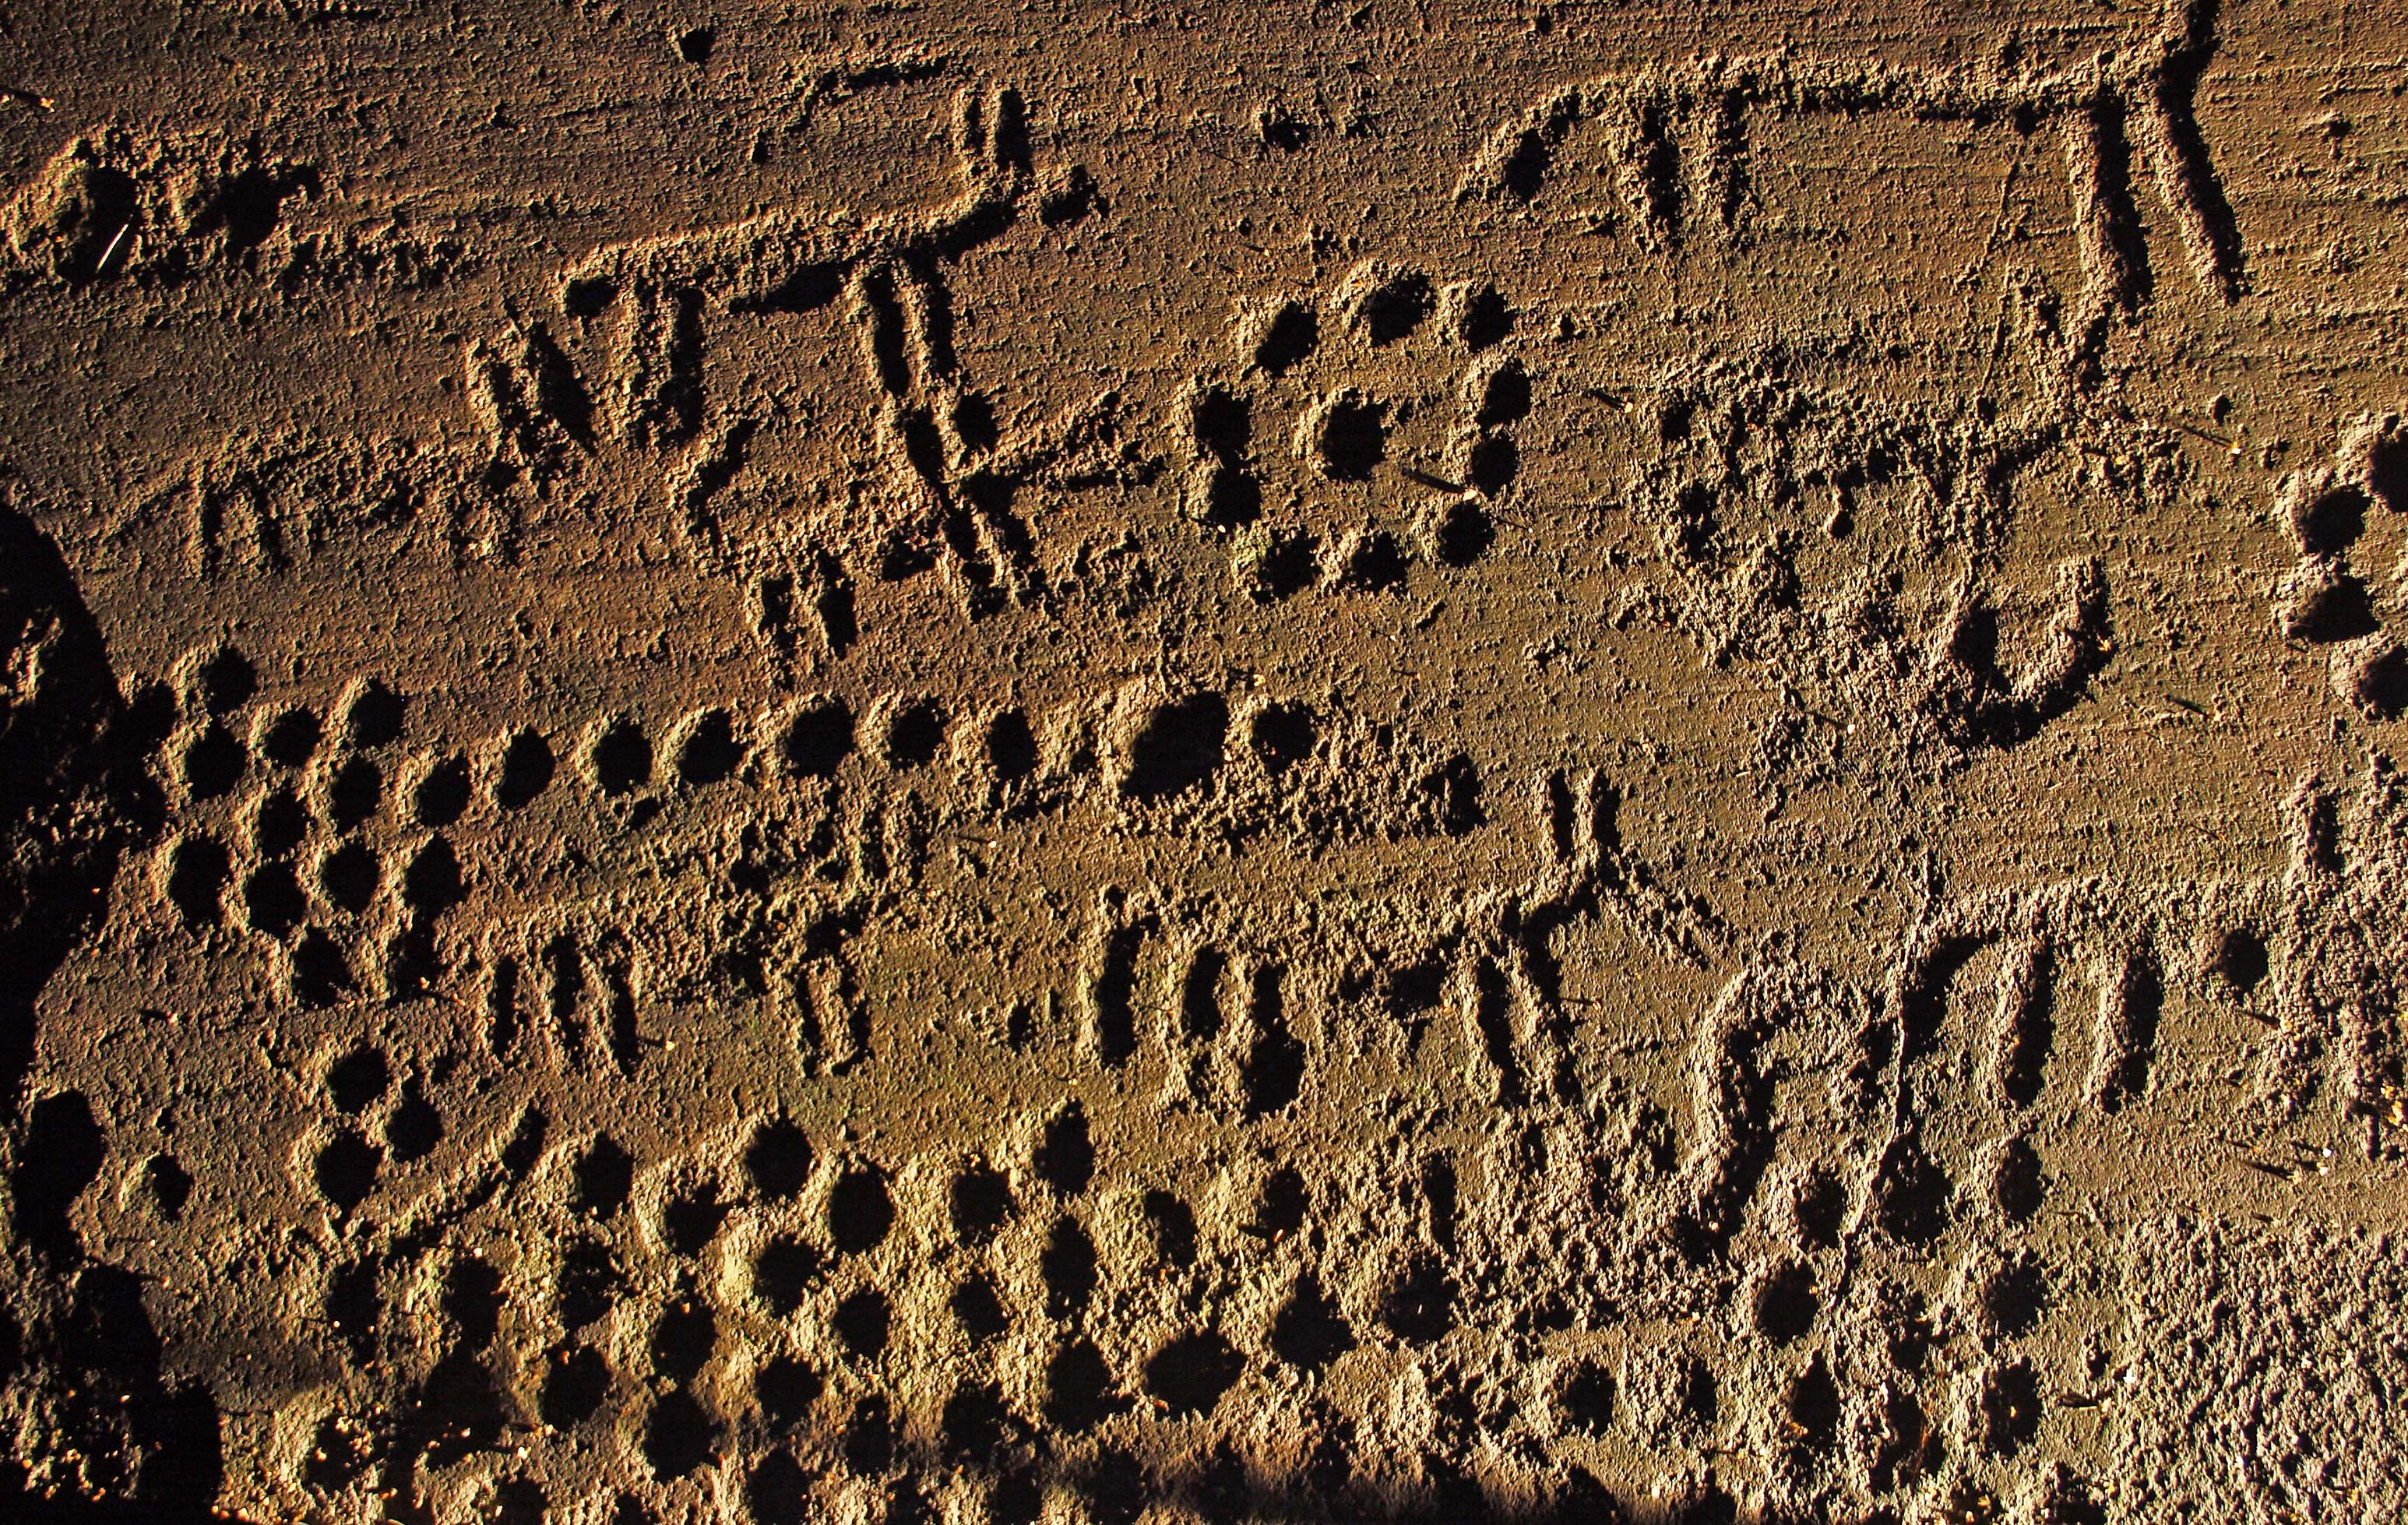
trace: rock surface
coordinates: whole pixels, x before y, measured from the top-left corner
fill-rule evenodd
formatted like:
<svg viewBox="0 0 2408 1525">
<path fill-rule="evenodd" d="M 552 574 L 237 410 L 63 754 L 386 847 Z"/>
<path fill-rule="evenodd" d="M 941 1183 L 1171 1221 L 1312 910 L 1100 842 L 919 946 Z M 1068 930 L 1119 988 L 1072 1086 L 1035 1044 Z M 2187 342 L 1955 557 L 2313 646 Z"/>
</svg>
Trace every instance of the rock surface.
<svg viewBox="0 0 2408 1525">
<path fill-rule="evenodd" d="M 775 7 L 759 0 L 200 0 L 15 8 L 0 35 L 0 1499 L 10 1518 L 457 1522 L 2394 1520 L 2408 1507 L 2408 1158 L 2400 1004 L 2408 985 L 2408 426 L 2401 424 L 2408 61 L 2377 15 L 2324 0 L 1874 6 Z"/>
</svg>

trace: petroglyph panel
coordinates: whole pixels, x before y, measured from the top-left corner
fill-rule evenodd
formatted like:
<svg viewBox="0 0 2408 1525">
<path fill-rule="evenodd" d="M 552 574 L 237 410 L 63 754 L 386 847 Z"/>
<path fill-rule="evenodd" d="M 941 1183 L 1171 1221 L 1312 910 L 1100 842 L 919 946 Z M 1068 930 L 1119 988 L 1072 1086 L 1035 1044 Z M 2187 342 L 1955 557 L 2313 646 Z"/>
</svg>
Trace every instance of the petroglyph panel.
<svg viewBox="0 0 2408 1525">
<path fill-rule="evenodd" d="M 2408 392 L 2399 222 L 2408 184 L 2408 47 L 2376 13 L 2304 4 L 1158 7 L 207 2 L 0 17 L 0 1512 L 14 1518 L 450 1522 L 2369 1519 L 2401 1514 L 2408 955 Z"/>
</svg>

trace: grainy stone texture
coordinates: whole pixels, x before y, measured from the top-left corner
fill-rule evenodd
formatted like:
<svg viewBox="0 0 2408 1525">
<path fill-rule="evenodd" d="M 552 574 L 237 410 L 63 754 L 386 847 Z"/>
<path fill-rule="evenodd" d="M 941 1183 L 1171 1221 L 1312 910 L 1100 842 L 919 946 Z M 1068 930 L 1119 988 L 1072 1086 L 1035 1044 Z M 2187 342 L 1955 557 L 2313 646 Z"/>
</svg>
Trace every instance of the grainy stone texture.
<svg viewBox="0 0 2408 1525">
<path fill-rule="evenodd" d="M 2326 2 L 1180 7 L 192 1 L 10 7 L 0 36 L 0 1492 L 27 1518 L 637 1522 L 1301 1520 L 2392 1520 L 2408 1505 L 2401 993 L 2407 987 L 2408 426 L 2401 422 L 2408 39 L 2379 8 Z"/>
</svg>

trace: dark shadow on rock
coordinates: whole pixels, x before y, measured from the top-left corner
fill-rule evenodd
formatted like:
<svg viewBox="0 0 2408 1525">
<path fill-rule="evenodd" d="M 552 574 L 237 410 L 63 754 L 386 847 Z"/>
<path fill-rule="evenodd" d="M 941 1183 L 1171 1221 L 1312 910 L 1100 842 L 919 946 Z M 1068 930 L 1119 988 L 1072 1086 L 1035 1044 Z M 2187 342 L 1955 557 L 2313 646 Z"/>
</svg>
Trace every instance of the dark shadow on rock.
<svg viewBox="0 0 2408 1525">
<path fill-rule="evenodd" d="M 13 1120 L 33 1051 L 34 1001 L 50 976 L 106 908 L 107 891 L 126 847 L 156 831 L 164 807 L 144 766 L 162 718 L 122 698 L 100 634 L 68 569 L 47 537 L 19 511 L 0 507 L 0 1121 Z"/>
<path fill-rule="evenodd" d="M 38 1419 L 50 1454 L 0 1463 L 0 1517 L 14 1520 L 197 1519 L 206 1516 L 222 1479 L 218 1410 L 205 1388 L 169 1388 L 161 1376 L 161 1341 L 131 1273 L 89 1259 L 74 1225 L 73 1205 L 108 1164 L 108 1135 L 86 1097 L 69 1089 L 29 1101 L 22 1093 L 36 1053 L 36 1005 L 44 985 L 106 911 L 108 889 L 125 852 L 157 833 L 164 805 L 146 766 L 166 725 L 163 703 L 124 698 L 100 632 L 55 546 L 22 513 L 0 507 L 0 1117 L 12 1197 L 10 1274 L 0 1278 L 10 1334 L 0 1375 Z M 79 1491 L 127 1501 L 106 1504 L 45 1495 Z"/>
</svg>

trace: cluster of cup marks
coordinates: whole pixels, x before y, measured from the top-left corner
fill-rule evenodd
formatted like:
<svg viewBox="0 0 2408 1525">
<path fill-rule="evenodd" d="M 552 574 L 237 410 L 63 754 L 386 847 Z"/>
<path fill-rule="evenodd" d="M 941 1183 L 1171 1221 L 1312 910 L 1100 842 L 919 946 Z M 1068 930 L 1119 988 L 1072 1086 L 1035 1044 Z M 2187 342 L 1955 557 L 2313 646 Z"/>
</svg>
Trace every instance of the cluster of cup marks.
<svg viewBox="0 0 2408 1525">
<path fill-rule="evenodd" d="M 1870 1180 L 1853 1183 L 1829 1163 L 1773 1158 L 1778 1128 L 1761 1027 L 1739 1023 L 1716 1047 L 1708 1096 L 1738 1110 L 1719 1122 L 1701 1109 L 1695 1133 L 1731 1140 L 1751 1164 L 1738 1196 L 1701 1199 L 1667 1226 L 1638 1214 L 1635 1238 L 1612 1256 L 1658 1257 L 1674 1308 L 1693 1308 L 1675 1288 L 1686 1273 L 1704 1272 L 1731 1317 L 1719 1361 L 1712 1339 L 1670 1331 L 1630 1343 L 1618 1359 L 1582 1341 L 1550 1363 L 1542 1427 L 1558 1437 L 1602 1441 L 1620 1433 L 1670 1462 L 1739 1442 L 1758 1450 L 1776 1497 L 1813 1498 L 1844 1475 L 1870 1500 L 1923 1494 L 1941 1502 L 1940 1518 L 1998 1518 L 1997 1468 L 2028 1453 L 2051 1405 L 2030 1341 L 2058 1301 L 2030 1233 L 2049 1187 L 2033 1132 L 2100 1106 L 2100 1076 L 2072 1077 L 2053 1052 L 2062 997 L 2050 939 L 2008 940 L 1995 992 L 1957 986 L 1957 974 L 1990 936 L 1949 941 L 1907 962 L 1899 989 L 1913 1029 L 1938 1034 L 1941 1006 L 1963 1004 L 1977 1022 L 1985 994 L 1996 997 L 1996 1053 L 1988 1066 L 1956 1065 L 1942 1044 L 1913 1056 L 1917 1077 L 1946 1091 L 1971 1084 L 1964 1101 L 2000 1124 L 1960 1183 L 1925 1150 L 1918 1126 L 1895 1142 Z M 1587 1124 L 1570 1143 L 1599 1180 L 1638 1160 L 1641 1179 L 1684 1181 L 1668 1116 L 1643 1106 L 1628 1137 Z M 2046 1518 L 2099 1519 L 2086 1483 L 2058 1466 L 2026 1478 Z M 1543 1201 L 1551 1148 L 1535 1129 L 1491 1158 L 1491 1173 L 1524 1177 L 1513 1198 Z M 1445 1271 L 1426 1259 L 1417 1275 L 1404 1262 L 1383 1288 L 1383 1311 L 1445 1306 Z M 2248 933 L 2220 943 L 2210 971 L 2229 994 L 2243 994 L 2265 973 L 2263 945 Z M 1437 1155 L 1425 1162 L 1423 1194 L 1433 1203 L 1453 1201 L 1453 1169 Z M 2120 1000 L 2156 1000 L 2153 959 L 2121 974 Z M 1548 1275 L 1558 1277 L 1583 1236 L 1579 1221 L 1564 1223 Z M 2089 1379 L 2103 1382 L 2109 1349 L 2095 1336 L 2081 1352 Z M 2117 1095 L 2139 1083 L 2128 1065 L 2117 1067 Z M 1883 1503 L 1862 1518 L 1898 1519 L 1898 1506 Z M 1771 1402 L 1756 1409 L 1748 1399 L 1769 1383 Z"/>
<path fill-rule="evenodd" d="M 449 832 L 466 815 L 480 791 L 502 814 L 523 809 L 552 785 L 559 768 L 551 740 L 524 726 L 496 740 L 481 768 L 457 750 L 407 759 L 398 781 L 388 777 L 408 711 L 405 698 L 379 678 L 359 678 L 343 693 L 332 726 L 306 704 L 255 709 L 256 671 L 237 649 L 222 646 L 190 655 L 178 667 L 178 724 L 166 745 L 166 768 L 177 797 L 177 828 L 160 856 L 156 888 L 190 928 L 211 930 L 233 921 L 286 949 L 292 993 L 305 1005 L 322 1005 L 357 987 L 363 973 L 381 974 L 383 994 L 395 1000 L 424 993 L 434 974 L 434 923 L 466 899 L 467 879 Z M 662 809 L 658 796 L 638 793 L 655 782 L 655 744 L 637 719 L 616 714 L 590 728 L 576 759 L 589 785 L 607 801 L 625 800 L 628 825 L 640 826 Z M 780 761 L 797 777 L 825 779 L 856 749 L 854 712 L 843 699 L 821 694 L 796 702 L 778 722 L 775 741 Z M 708 786 L 733 778 L 751 748 L 728 710 L 710 705 L 685 716 L 668 741 L 678 783 Z M 903 769 L 932 761 L 945 740 L 946 713 L 934 700 L 905 697 L 888 707 L 882 725 L 886 760 Z M 984 755 L 1004 783 L 1026 776 L 1037 765 L 1037 741 L 1019 711 L 1003 711 L 988 722 Z M 394 904 L 382 960 L 359 959 L 344 943 L 361 941 L 384 902 Z M 247 779 L 258 784 L 237 801 Z"/>
<path fill-rule="evenodd" d="M 1805 1364 L 1788 1363 L 1769 1454 L 1776 1481 L 1811 1486 L 1835 1456 L 1843 1458 L 1866 1492 L 1876 1498 L 1928 1483 L 1942 1501 L 1942 1518 L 1980 1520 L 1998 1517 L 1985 1464 L 2012 1462 L 2036 1442 L 2051 1407 L 2030 1339 L 2058 1303 L 2049 1265 L 2030 1241 L 2050 1184 L 2033 1135 L 2128 1103 L 2145 1090 L 2148 1046 L 2103 1052 L 2086 1077 L 2072 1075 L 2055 1041 L 2070 1015 L 2057 939 L 1987 933 L 1942 939 L 1906 960 L 1895 989 L 1913 1081 L 1935 1087 L 1916 1103 L 1925 1113 L 1965 1103 L 1996 1128 L 1966 1161 L 1971 1180 L 1958 1181 L 1926 1149 L 1920 1123 L 1892 1142 L 1856 1210 L 1848 1183 L 1829 1165 L 1803 1162 L 1779 1173 L 1762 1227 L 1770 1247 L 1747 1271 L 1738 1298 L 1748 1331 L 1772 1350 L 1805 1349 Z M 2100 1000 L 2131 1013 L 2110 1026 L 2156 1028 L 2161 990 L 2155 954 L 2133 953 L 2097 969 Z M 1713 1428 L 1714 1379 L 1697 1357 L 1658 1358 L 1625 1374 L 1684 1395 L 1688 1422 Z M 1574 1424 L 1592 1429 L 1612 1408 L 1613 1379 L 1589 1365 L 1575 1365 L 1556 1389 Z M 2043 1518 L 2100 1519 L 2086 1484 L 2057 1466 L 2030 1480 Z M 2209 970 L 2225 994 L 2243 995 L 2265 973 L 2263 947 L 2248 933 L 2223 942 Z M 1963 1009 L 1969 1036 L 1989 1023 L 1987 1062 L 1959 1063 L 1955 1045 L 1939 1042 L 1945 1006 Z M 1959 985 L 1976 950 L 1995 942 L 2002 954 L 1993 989 Z M 1849 1302 L 1870 1314 L 1866 1340 L 1825 1298 L 1853 1278 L 1858 1285 Z M 2080 1355 L 2092 1383 L 2105 1380 L 2108 1347 L 2094 1335 Z M 1919 1285 L 1953 1265 L 1945 1289 Z M 1878 1231 L 1868 1241 L 1849 1226 L 1858 1222 Z"/>
<path fill-rule="evenodd" d="M 937 1194 L 915 1191 L 899 1206 L 890 1173 L 850 1150 L 824 1151 L 783 1115 L 753 1124 L 724 1169 L 693 1157 L 647 1171 L 605 1131 L 540 1161 L 515 1142 L 504 1151 L 505 1173 L 566 1210 L 512 1273 L 458 1246 L 445 1252 L 433 1305 L 443 1355 L 420 1393 L 444 1427 L 425 1439 L 424 1460 L 435 1468 L 523 1446 L 532 1432 L 583 1449 L 596 1430 L 624 1433 L 637 1475 L 665 1488 L 714 1466 L 730 1448 L 754 1453 L 739 1473 L 746 1509 L 762 1525 L 809 1519 L 830 1471 L 889 1494 L 888 1518 L 936 1518 L 912 1479 L 967 1471 L 987 1519 L 1037 1520 L 1047 1490 L 1032 1468 L 1037 1425 L 1077 1435 L 1138 1404 L 1170 1419 L 1211 1413 L 1247 1361 L 1212 1330 L 1176 1334 L 1145 1360 L 1133 1393 L 1078 1326 L 1100 1288 L 1097 1247 L 1077 1209 L 1096 1177 L 1097 1158 L 1083 1106 L 1073 1099 L 1030 1121 L 1009 1173 L 982 1156 L 953 1162 Z M 896 1315 L 882 1286 L 925 1247 L 952 1282 L 943 1299 L 956 1382 L 928 1423 L 913 1426 L 899 1410 L 885 1360 Z M 1315 1370 L 1355 1344 L 1342 1318 L 1309 1274 L 1295 1288 L 1269 1335 L 1281 1361 Z M 359 1370 L 370 1370 L 387 1341 L 373 1253 L 328 1278 L 325 1316 Z M 1057 1332 L 1044 1368 L 1041 1416 L 1018 1415 L 989 1374 L 1023 1296 Z M 322 1073 L 328 1100 L 348 1119 L 386 1111 L 388 1140 L 409 1128 L 414 1095 L 392 1106 L 392 1063 L 365 1043 L 340 1054 Z M 299 1480 L 314 1493 L 337 1496 L 369 1480 L 374 1441 L 339 1410 L 322 1420 L 301 1460 Z M 1140 1205 L 1157 1275 L 1197 1266 L 1198 1231 L 1194 1210 L 1170 1191 L 1150 1191 Z M 1295 1235 L 1309 1213 L 1309 1189 L 1294 1169 L 1266 1175 L 1242 1231 L 1266 1244 Z M 489 1353 L 505 1329 L 541 1331 L 529 1417 L 490 1374 Z M 1115 1450 L 1082 1486 L 1103 1506 L 1147 1491 L 1138 1461 Z M 497 1517 L 541 1519 L 552 1503 L 541 1482 L 524 1475 L 499 1481 L 491 1503 Z M 1435 1335 L 1426 1290 L 1397 1294 L 1390 1320 L 1405 1338 Z M 622 1491 L 610 1518 L 653 1518 L 641 1497 Z M 1002 1256 L 1032 1256 L 1036 1275 L 1024 1294 Z M 409 1144 L 423 1152 L 440 1136 L 439 1123 Z M 931 1233 L 898 1220 L 929 1216 Z"/>
<path fill-rule="evenodd" d="M 2285 636 L 2331 650 L 2331 677 L 2339 696 L 2371 714 L 2389 720 L 2408 709 L 2408 649 L 2383 623 L 2367 586 L 2349 563 L 2351 550 L 2364 535 L 2370 512 L 2378 505 L 2390 513 L 2408 511 L 2408 433 L 2396 414 L 2364 422 L 2345 436 L 2329 463 L 2290 474 L 2279 484 L 2276 517 L 2300 552 L 2299 562 L 2283 579 L 2278 594 L 2278 622 Z"/>
<path fill-rule="evenodd" d="M 1493 503 L 1510 490 L 1522 462 L 1512 426 L 1528 414 L 1531 381 L 1520 359 L 1490 352 L 1512 333 L 1514 313 L 1491 284 L 1456 282 L 1439 294 L 1426 275 L 1368 260 L 1350 274 L 1337 295 L 1339 316 L 1349 335 L 1376 350 L 1413 334 L 1435 312 L 1445 336 L 1474 357 L 1456 385 L 1465 419 L 1449 439 L 1441 477 L 1409 468 L 1403 474 L 1434 491 L 1414 514 L 1418 547 L 1431 563 L 1457 568 L 1477 561 L 1494 542 Z M 1264 491 L 1254 448 L 1255 394 L 1208 375 L 1198 378 L 1186 396 L 1182 424 L 1193 458 L 1184 485 L 1186 513 L 1214 530 L 1238 532 L 1232 565 L 1240 586 L 1258 600 L 1276 601 L 1314 583 L 1350 593 L 1401 590 L 1408 583 L 1412 556 L 1396 533 L 1372 522 L 1353 529 L 1326 549 L 1302 527 L 1262 525 Z M 1412 403 L 1386 401 L 1348 384 L 1302 401 L 1292 448 L 1320 477 L 1336 483 L 1363 482 L 1387 459 L 1390 425 L 1409 416 Z M 1287 296 L 1241 311 L 1235 334 L 1241 370 L 1277 384 L 1322 347 L 1323 315 L 1304 299 Z"/>
<path fill-rule="evenodd" d="M 407 820 L 394 821 L 387 812 L 389 752 L 403 734 L 407 701 L 380 679 L 359 678 L 343 693 L 332 726 L 308 706 L 255 707 L 256 670 L 239 650 L 222 645 L 189 655 L 177 669 L 179 723 L 166 742 L 166 768 L 177 805 L 176 826 L 160 856 L 157 888 L 189 928 L 208 933 L 227 924 L 230 899 L 236 923 L 281 949 L 290 994 L 304 1005 L 325 1006 L 373 976 L 393 1000 L 423 991 L 437 973 L 435 927 L 467 894 L 463 865 L 446 832 L 471 802 L 471 770 L 460 755 L 419 759 L 406 786 Z M 248 778 L 260 781 L 237 807 L 234 801 Z"/>
</svg>

